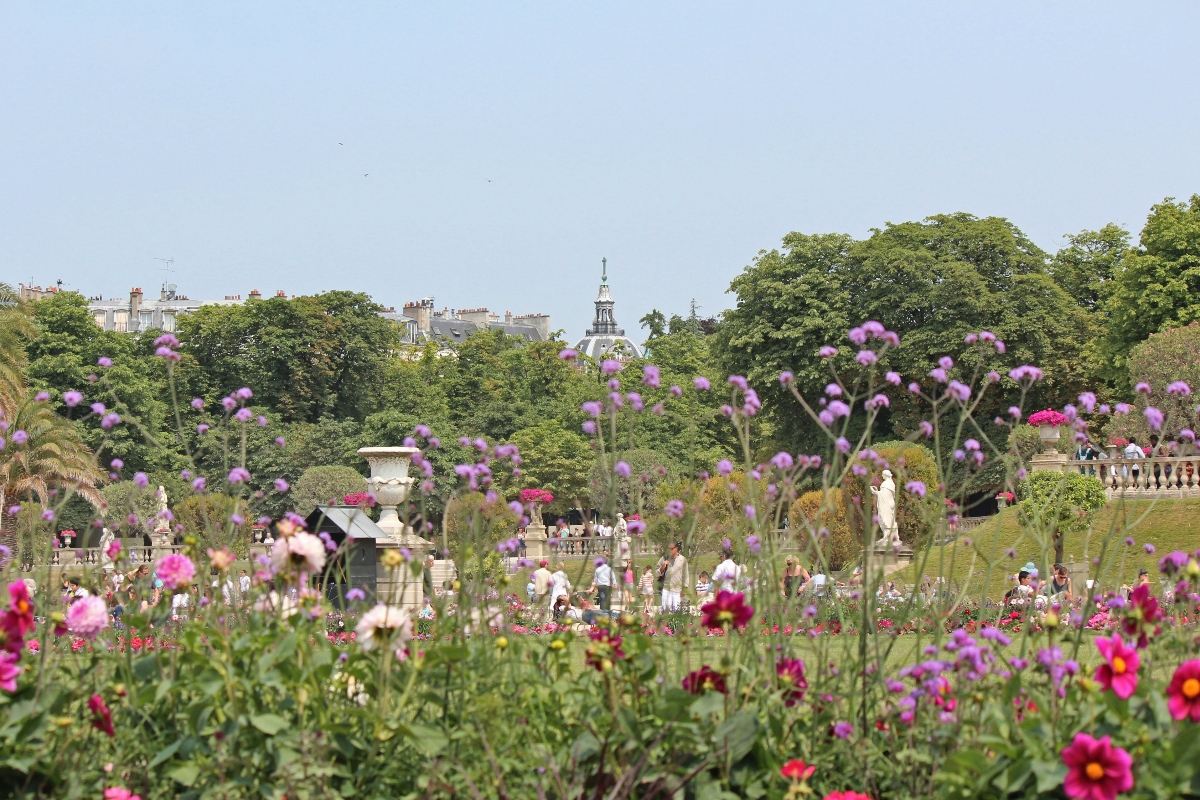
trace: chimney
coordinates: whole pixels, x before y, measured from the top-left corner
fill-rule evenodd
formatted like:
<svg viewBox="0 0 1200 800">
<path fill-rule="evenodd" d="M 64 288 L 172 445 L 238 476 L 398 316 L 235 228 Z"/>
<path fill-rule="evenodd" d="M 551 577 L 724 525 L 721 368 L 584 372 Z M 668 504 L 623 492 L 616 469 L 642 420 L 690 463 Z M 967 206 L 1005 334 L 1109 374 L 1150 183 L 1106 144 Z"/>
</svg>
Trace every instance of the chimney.
<svg viewBox="0 0 1200 800">
<path fill-rule="evenodd" d="M 275 297 L 287 299 L 287 295 L 286 291 L 282 290 L 277 290 Z"/>
<path fill-rule="evenodd" d="M 131 323 L 135 323 L 138 319 L 138 314 L 143 297 L 143 293 L 141 287 L 134 287 L 130 293 L 130 319 Z"/>
<path fill-rule="evenodd" d="M 248 300 L 261 300 L 262 296 L 258 289 L 252 289 L 248 296 Z"/>
<path fill-rule="evenodd" d="M 424 298 L 418 302 L 406 302 L 403 308 L 402 315 L 415 320 L 418 331 L 424 333 L 428 333 L 431 328 L 430 322 L 432 314 L 433 304 L 433 298 Z"/>
<path fill-rule="evenodd" d="M 504 322 L 507 325 L 512 324 L 513 315 L 511 311 L 505 311 Z"/>
</svg>

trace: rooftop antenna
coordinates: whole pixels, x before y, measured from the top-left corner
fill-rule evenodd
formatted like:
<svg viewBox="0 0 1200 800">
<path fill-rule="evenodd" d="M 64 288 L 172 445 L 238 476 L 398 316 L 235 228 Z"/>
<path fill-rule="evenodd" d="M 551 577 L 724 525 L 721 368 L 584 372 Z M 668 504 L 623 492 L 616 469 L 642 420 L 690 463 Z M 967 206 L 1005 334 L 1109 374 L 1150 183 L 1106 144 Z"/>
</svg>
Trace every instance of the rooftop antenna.
<svg viewBox="0 0 1200 800">
<path fill-rule="evenodd" d="M 158 260 L 164 263 L 164 267 L 160 268 L 161 269 L 168 272 L 173 272 L 171 266 L 174 262 L 174 258 L 161 258 L 157 257 L 153 260 Z"/>
</svg>

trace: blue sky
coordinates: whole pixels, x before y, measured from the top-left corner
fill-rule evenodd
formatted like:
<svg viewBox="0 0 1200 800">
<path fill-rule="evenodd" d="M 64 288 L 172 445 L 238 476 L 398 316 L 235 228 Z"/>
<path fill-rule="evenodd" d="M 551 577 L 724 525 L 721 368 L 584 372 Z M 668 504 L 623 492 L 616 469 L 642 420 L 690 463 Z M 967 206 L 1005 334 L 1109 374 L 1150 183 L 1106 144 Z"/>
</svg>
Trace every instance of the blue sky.
<svg viewBox="0 0 1200 800">
<path fill-rule="evenodd" d="M 573 341 L 590 321 L 601 256 L 607 256 L 619 322 L 640 341 L 637 319 L 652 307 L 683 314 L 693 296 L 707 315 L 731 306 L 728 283 L 761 249 L 775 247 L 786 231 L 867 233 L 871 227 L 952 211 L 1009 217 L 1045 249 L 1057 249 L 1064 234 L 1114 221 L 1139 231 L 1151 203 L 1200 192 L 1200 84 L 1194 77 L 1200 6 L 1194 3 L 714 4 L 689 3 L 519 4 L 6 3 L 0 24 L 0 278 L 115 296 L 170 280 L 193 298 L 282 289 L 299 294 L 340 287 L 368 291 L 387 306 L 432 295 L 439 306 L 548 313 Z M 156 257 L 176 260 L 168 275 Z"/>
</svg>

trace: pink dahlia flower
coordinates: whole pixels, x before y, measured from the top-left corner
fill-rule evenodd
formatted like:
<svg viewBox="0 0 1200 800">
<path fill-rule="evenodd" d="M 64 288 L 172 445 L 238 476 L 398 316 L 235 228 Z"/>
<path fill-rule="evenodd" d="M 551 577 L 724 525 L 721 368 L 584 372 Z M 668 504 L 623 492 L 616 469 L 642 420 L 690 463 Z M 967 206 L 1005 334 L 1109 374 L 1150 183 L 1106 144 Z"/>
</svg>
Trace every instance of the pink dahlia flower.
<svg viewBox="0 0 1200 800">
<path fill-rule="evenodd" d="M 1134 782 L 1131 770 L 1132 758 L 1126 750 L 1112 745 L 1108 735 L 1097 740 L 1085 732 L 1076 734 L 1074 741 L 1062 751 L 1062 760 L 1069 770 L 1064 782 L 1064 790 L 1068 797 L 1074 800 L 1114 800 L 1117 795 L 1132 788 Z"/>
<path fill-rule="evenodd" d="M 157 562 L 155 570 L 158 578 L 162 580 L 165 588 L 171 590 L 188 586 L 195 576 L 195 567 L 193 563 L 187 556 L 177 553 L 172 553 L 163 557 Z"/>
<path fill-rule="evenodd" d="M 1095 675 L 1097 681 L 1106 689 L 1111 689 L 1118 698 L 1126 700 L 1136 691 L 1139 679 L 1138 672 L 1140 660 L 1137 650 L 1123 643 L 1119 634 L 1114 634 L 1111 639 L 1097 638 L 1096 645 L 1107 662 L 1097 668 Z"/>
<path fill-rule="evenodd" d="M 272 564 L 276 571 L 283 571 L 288 568 L 304 573 L 312 574 L 320 572 L 325 565 L 326 555 L 324 544 L 317 536 L 300 531 L 276 540 L 272 552 Z"/>
<path fill-rule="evenodd" d="M 93 638 L 109 624 L 107 606 L 102 598 L 94 596 L 87 596 L 76 600 L 70 607 L 66 615 L 67 630 L 74 635 L 89 639 Z"/>
</svg>

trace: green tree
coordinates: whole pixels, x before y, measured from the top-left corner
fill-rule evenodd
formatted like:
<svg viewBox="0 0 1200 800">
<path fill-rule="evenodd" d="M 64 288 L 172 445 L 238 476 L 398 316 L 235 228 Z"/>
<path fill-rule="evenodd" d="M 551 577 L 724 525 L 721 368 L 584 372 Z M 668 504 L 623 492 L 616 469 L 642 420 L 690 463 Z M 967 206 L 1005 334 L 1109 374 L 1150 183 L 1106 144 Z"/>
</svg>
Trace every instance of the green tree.
<svg viewBox="0 0 1200 800">
<path fill-rule="evenodd" d="M 93 454 L 81 439 L 77 430 L 69 421 L 54 413 L 49 404 L 28 398 L 17 407 L 9 420 L 10 430 L 26 432 L 26 442 L 10 442 L 0 453 L 0 504 L 3 508 L 2 543 L 16 553 L 16 519 L 6 511 L 12 502 L 36 500 L 44 506 L 50 507 L 56 492 L 77 493 L 98 507 L 102 499 L 97 487 L 104 477 L 97 465 Z"/>
<path fill-rule="evenodd" d="M 366 479 L 355 470 L 344 466 L 315 466 L 306 470 L 296 482 L 291 491 L 291 497 L 295 512 L 305 517 L 314 510 L 318 504 L 340 503 L 345 495 L 367 491 Z"/>
<path fill-rule="evenodd" d="M 1200 320 L 1200 195 L 1193 195 L 1188 202 L 1175 202 L 1170 198 L 1154 206 L 1140 235 L 1139 246 L 1127 254 L 1112 284 L 1112 292 L 1103 306 L 1108 315 L 1106 334 L 1098 344 L 1106 378 L 1112 386 L 1123 387 L 1128 378 L 1126 358 L 1131 348 L 1154 332 Z"/>
<path fill-rule="evenodd" d="M 18 294 L 7 283 L 0 283 L 0 417 L 10 416 L 24 396 L 27 383 L 26 369 L 27 363 L 26 344 L 37 334 L 31 320 L 28 305 L 20 300 Z"/>
<path fill-rule="evenodd" d="M 794 402 L 778 384 L 778 376 L 784 370 L 794 371 L 799 388 L 807 392 L 817 391 L 830 379 L 827 368 L 816 355 L 821 347 L 844 334 L 850 318 L 850 297 L 844 286 L 844 276 L 849 267 L 853 239 L 846 234 L 789 234 L 783 238 L 783 249 L 760 252 L 752 264 L 733 280 L 730 290 L 738 295 L 735 308 L 725 313 L 723 323 L 713 338 L 714 354 L 724 372 L 744 374 L 763 396 L 765 413 L 775 427 L 779 441 L 791 444 L 809 441 L 813 426 L 799 414 Z"/>
<path fill-rule="evenodd" d="M 657 309 L 653 309 L 639 320 L 640 327 L 647 328 L 649 332 L 648 340 L 652 340 L 661 337 L 666 333 L 667 327 L 667 320 L 663 313 Z"/>
<path fill-rule="evenodd" d="M 1144 445 L 1152 433 L 1165 437 L 1174 437 L 1183 428 L 1195 429 L 1195 397 L 1168 394 L 1166 388 L 1176 381 L 1186 382 L 1193 391 L 1200 391 L 1200 320 L 1183 326 L 1170 328 L 1151 335 L 1131 349 L 1127 361 L 1131 385 L 1144 382 L 1150 385 L 1152 392 L 1148 395 L 1137 393 L 1134 399 L 1135 411 L 1127 415 L 1114 415 L 1104 430 L 1108 437 L 1135 438 Z M 1164 413 L 1165 419 L 1162 430 L 1152 432 L 1147 423 L 1143 412 L 1148 405 L 1153 405 Z"/>
<path fill-rule="evenodd" d="M 652 514 L 660 510 L 658 504 L 657 487 L 661 483 L 678 477 L 680 471 L 677 462 L 665 453 L 643 449 L 635 449 L 609 454 L 605 462 L 595 461 L 589 472 L 589 491 L 591 507 L 598 510 L 606 517 L 612 519 L 618 511 L 627 515 L 633 513 Z M 615 474 L 615 464 L 623 461 L 630 466 L 630 475 L 626 478 Z"/>
<path fill-rule="evenodd" d="M 1056 563 L 1063 563 L 1064 537 L 1067 533 L 1087 530 L 1096 511 L 1103 507 L 1107 501 L 1103 484 L 1098 478 L 1073 471 L 1066 473 L 1039 471 L 1031 474 L 1021 485 L 1018 519 L 1023 526 L 1032 527 L 1050 534 Z"/>
<path fill-rule="evenodd" d="M 1077 234 L 1066 236 L 1068 244 L 1056 253 L 1049 265 L 1050 274 L 1058 285 L 1062 288 L 1083 308 L 1089 311 L 1095 311 L 1102 308 L 1110 293 L 1112 281 L 1122 269 L 1125 256 L 1130 246 L 1130 233 L 1117 225 L 1110 222 L 1098 231 L 1084 230 Z"/>
<path fill-rule="evenodd" d="M 546 510 L 551 513 L 563 514 L 570 508 L 584 505 L 588 496 L 588 476 L 595 457 L 588 443 L 583 437 L 565 429 L 559 421 L 551 419 L 517 432 L 510 441 L 519 448 L 522 460 L 519 486 L 523 488 L 542 488 L 554 493 L 555 501 Z"/>
</svg>

